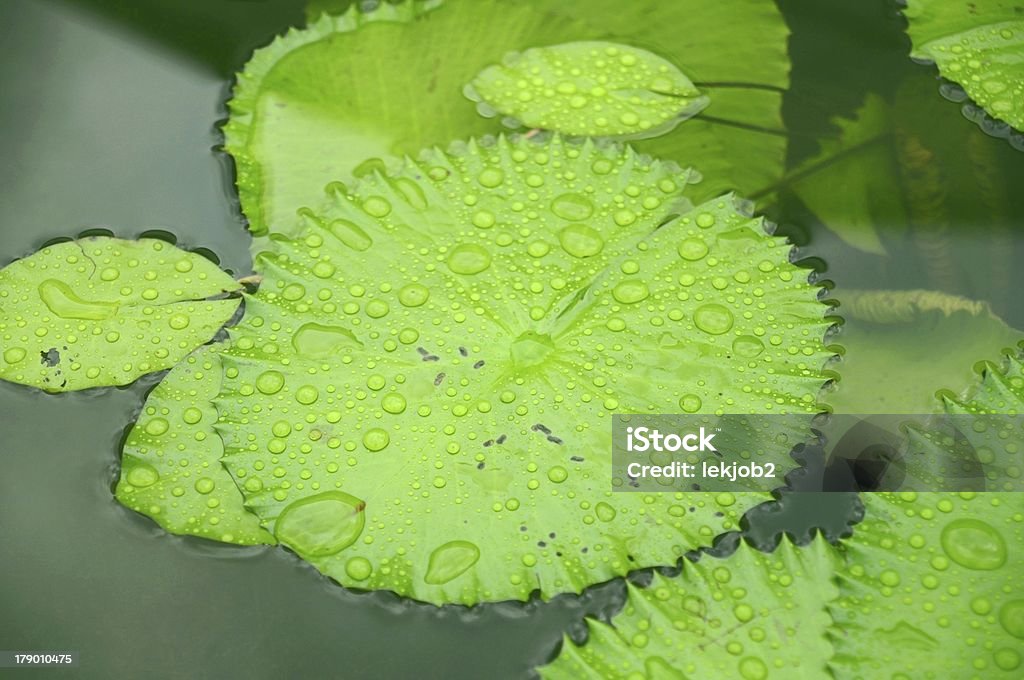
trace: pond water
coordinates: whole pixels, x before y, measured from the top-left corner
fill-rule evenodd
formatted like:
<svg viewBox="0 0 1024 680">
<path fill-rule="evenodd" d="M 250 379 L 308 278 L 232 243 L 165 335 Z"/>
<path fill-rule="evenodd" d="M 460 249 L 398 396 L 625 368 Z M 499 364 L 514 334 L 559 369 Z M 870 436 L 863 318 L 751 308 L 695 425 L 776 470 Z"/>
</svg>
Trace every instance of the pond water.
<svg viewBox="0 0 1024 680">
<path fill-rule="evenodd" d="M 128 387 L 52 397 L 0 381 L 0 649 L 67 649 L 81 652 L 81 665 L 72 671 L 21 671 L 25 677 L 446 677 L 523 677 L 552 655 L 564 631 L 579 635 L 583 614 L 608 615 L 621 603 L 624 588 L 617 582 L 547 603 L 438 608 L 410 603 L 388 594 L 356 594 L 337 587 L 284 550 L 233 548 L 165 535 L 150 521 L 115 504 L 111 494 L 121 441 L 156 377 Z M 5 151 L 0 177 L 0 265 L 25 255 L 52 239 L 102 227 L 127 238 L 155 229 L 170 232 L 185 246 L 207 248 L 236 276 L 251 272 L 248 239 L 238 212 L 229 165 L 215 149 L 231 75 L 257 46 L 302 18 L 302 3 L 193 0 L 152 0 L 139 7 L 112 1 L 53 2 L 10 0 L 0 3 L 5 58 L 0 61 L 0 145 Z M 793 83 L 784 105 L 792 167 L 814 154 L 819 137 L 837 132 L 829 118 L 853 114 L 869 91 L 892 101 L 890 125 L 905 154 L 892 190 L 918 196 L 914 229 L 882 231 L 887 256 L 849 247 L 792 196 L 764 206 L 841 293 L 845 289 L 931 289 L 986 302 L 1011 327 L 1024 328 L 1019 259 L 1024 253 L 1024 155 L 964 119 L 957 104 L 943 100 L 932 68 L 912 63 L 895 2 L 781 1 L 792 30 Z M 855 504 L 847 494 L 805 494 L 752 517 L 751 536 L 765 542 L 782 530 L 802 537 L 815 525 L 836 536 L 855 518 Z M 970 328 L 931 321 L 901 328 L 899 346 L 940 356 L 965 343 L 994 354 L 1012 332 L 995 331 L 975 342 Z M 850 319 L 840 335 L 862 332 L 866 343 L 887 341 L 889 331 Z M 847 371 L 868 364 L 882 375 L 899 368 L 850 351 L 845 358 Z M 932 369 L 923 361 L 917 386 L 928 397 Z"/>
</svg>

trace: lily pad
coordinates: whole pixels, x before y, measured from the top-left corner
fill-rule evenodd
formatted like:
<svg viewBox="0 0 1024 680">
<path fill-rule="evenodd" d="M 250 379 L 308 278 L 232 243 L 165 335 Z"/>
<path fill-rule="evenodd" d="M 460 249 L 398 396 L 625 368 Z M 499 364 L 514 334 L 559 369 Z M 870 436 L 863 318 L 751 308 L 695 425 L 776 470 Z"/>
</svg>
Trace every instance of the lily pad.
<svg viewBox="0 0 1024 680">
<path fill-rule="evenodd" d="M 467 89 L 467 95 L 480 103 L 478 109 L 484 116 L 510 116 L 517 124 L 575 135 L 629 137 L 658 135 L 706 107 L 708 101 L 679 69 L 666 59 L 645 50 L 615 43 L 582 41 L 510 53 L 497 65 L 489 66 L 478 74 Z"/>
<path fill-rule="evenodd" d="M 612 493 L 611 416 L 614 412 L 818 412 L 817 395 L 824 381 L 826 310 L 804 271 L 789 262 L 790 247 L 726 196 L 690 211 L 682 194 L 691 174 L 616 146 L 573 145 L 556 138 L 459 144 L 448 153 L 429 151 L 394 175 L 375 174 L 350 187 L 329 185 L 333 198 L 317 211 L 305 211 L 306 230 L 294 239 L 277 235 L 255 263 L 264 280 L 224 356 L 225 386 L 217 401 L 227 466 L 252 509 L 280 541 L 343 585 L 394 592 L 433 603 L 470 603 L 570 593 L 641 567 L 665 564 L 733 527 L 743 511 L 770 497 L 764 493 Z M 776 458 L 792 467 L 787 449 Z"/>
<path fill-rule="evenodd" d="M 224 445 L 214 429 L 217 413 L 212 401 L 220 390 L 221 376 L 220 353 L 224 343 L 198 349 L 174 367 L 149 396 L 123 447 L 120 476 L 115 492 L 116 499 L 125 506 L 150 517 L 171 533 L 197 536 L 218 541 L 245 545 L 275 543 L 273 536 L 261 528 L 256 516 L 244 509 L 242 495 L 221 463 Z"/>
<path fill-rule="evenodd" d="M 49 246 L 0 270 L 0 378 L 54 392 L 64 392 L 102 386 L 125 385 L 145 374 L 167 369 L 210 339 L 230 319 L 240 304 L 240 298 L 209 299 L 240 290 L 240 285 L 208 259 L 153 238 L 133 241 L 104 237 L 90 237 Z"/>
<path fill-rule="evenodd" d="M 693 196 L 702 201 L 732 190 L 748 194 L 776 182 L 782 176 L 786 141 L 781 121 L 781 93 L 788 84 L 787 27 L 774 3 L 642 0 L 624 3 L 619 0 L 447 0 L 443 2 L 404 1 L 361 13 L 353 4 L 342 16 L 321 15 L 302 30 L 295 29 L 255 53 L 238 78 L 229 107 L 231 115 L 224 129 L 226 149 L 235 160 L 240 201 L 253 234 L 281 233 L 293 236 L 303 229 L 297 210 L 320 205 L 326 184 L 380 167 L 398 167 L 400 156 L 456 139 L 497 133 L 505 129 L 497 120 L 482 118 L 461 93 L 474 76 L 513 50 L 600 38 L 639 45 L 684 70 L 712 100 L 706 114 L 688 121 L 669 134 L 637 143 L 642 151 L 700 168 L 706 179 Z"/>
<path fill-rule="evenodd" d="M 934 61 L 942 76 L 959 84 L 975 102 L 983 107 L 987 113 L 1019 130 L 1024 130 L 1024 17 L 1019 3 L 1012 0 L 975 0 L 971 2 L 949 2 L 945 0 L 908 0 L 904 13 L 909 22 L 908 32 L 913 44 L 912 57 Z"/>
<path fill-rule="evenodd" d="M 829 399 L 836 413 L 869 414 L 926 414 L 938 412 L 942 406 L 934 395 L 941 389 L 964 390 L 972 381 L 971 367 L 980 356 L 996 356 L 1005 348 L 1016 345 L 1024 336 L 995 315 L 987 304 L 940 292 L 922 290 L 894 291 L 837 290 L 834 295 L 842 302 L 837 312 L 847 320 L 836 340 L 846 349 L 842 363 L 836 368 L 842 377 Z M 920 343 L 920 338 L 956 338 L 955 342 Z"/>
<path fill-rule="evenodd" d="M 980 677 L 1013 677 L 1021 665 L 1024 635 L 1024 600 L 1018 598 L 1024 585 L 1024 499 L 1018 494 L 876 494 L 863 495 L 867 518 L 836 548 L 819 536 L 802 550 L 784 539 L 773 554 L 761 554 L 744 543 L 729 559 L 702 557 L 696 564 L 686 563 L 680 577 L 655 576 L 649 588 L 630 587 L 625 609 L 607 624 L 588 620 L 589 642 L 579 646 L 566 638 L 555 661 L 539 670 L 543 678 L 722 677 L 769 678 Z"/>
</svg>

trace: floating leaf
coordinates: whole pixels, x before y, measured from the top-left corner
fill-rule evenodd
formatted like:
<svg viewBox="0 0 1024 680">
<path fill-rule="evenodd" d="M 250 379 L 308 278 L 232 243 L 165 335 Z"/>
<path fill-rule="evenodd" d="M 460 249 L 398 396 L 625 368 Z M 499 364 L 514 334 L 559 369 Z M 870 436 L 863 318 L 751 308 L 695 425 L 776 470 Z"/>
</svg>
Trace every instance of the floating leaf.
<svg viewBox="0 0 1024 680">
<path fill-rule="evenodd" d="M 572 592 L 641 567 L 666 563 L 720 533 L 768 494 L 675 494 L 611 493 L 611 414 L 615 412 L 817 412 L 816 396 L 823 382 L 825 311 L 804 271 L 789 262 L 786 240 L 765 234 L 762 221 L 739 212 L 730 196 L 688 212 L 682 194 L 690 173 L 613 146 L 571 145 L 556 139 L 462 144 L 449 153 L 430 151 L 395 175 L 371 175 L 347 192 L 335 183 L 333 199 L 319 211 L 305 211 L 306 231 L 294 239 L 277 236 L 255 262 L 264 280 L 223 359 L 227 378 L 218 401 L 227 467 L 245 494 L 246 502 L 278 539 L 338 582 L 358 588 L 389 589 L 424 601 L 468 603 Z M 791 465 L 787 450 L 777 460 Z"/>
<path fill-rule="evenodd" d="M 847 565 L 839 574 L 840 597 L 828 605 L 836 631 L 830 636 L 837 650 L 830 667 L 834 678 L 910 677 L 961 678 L 1019 677 L 1024 646 L 1024 496 L 1017 493 L 865 494 L 866 520 L 856 527 L 853 538 L 845 542 Z"/>
<path fill-rule="evenodd" d="M 824 679 L 833 648 L 823 633 L 832 621 L 822 605 L 838 596 L 833 577 L 842 560 L 837 551 L 818 535 L 807 548 L 797 548 L 785 536 L 773 554 L 762 553 L 743 542 L 728 560 L 705 557 L 696 562 L 684 560 L 682 574 L 671 579 L 656 573 L 649 587 L 641 588 L 629 583 L 626 606 L 609 624 L 588 619 L 589 641 L 578 647 L 566 636 L 557 659 L 539 670 L 542 677 L 551 680 L 587 678 L 725 678 L 764 679 L 780 673 L 779 677 Z"/>
<path fill-rule="evenodd" d="M 242 496 L 231 477 L 222 466 L 223 444 L 214 427 L 218 415 L 212 401 L 220 391 L 221 375 L 220 353 L 223 343 L 196 351 L 173 368 L 149 396 L 123 447 L 120 477 L 115 492 L 116 499 L 125 506 L 152 518 L 169 532 L 246 545 L 275 542 L 273 537 L 261 528 L 256 516 L 244 509 Z"/>
<path fill-rule="evenodd" d="M 706 179 L 694 195 L 702 201 L 731 190 L 749 194 L 778 180 L 782 173 L 786 140 L 780 117 L 781 95 L 788 83 L 787 29 L 775 4 L 732 0 L 713 3 L 689 0 L 666 3 L 654 0 L 524 0 L 513 3 L 496 0 L 448 0 L 444 3 L 407 1 L 399 4 L 382 3 L 373 11 L 362 13 L 353 6 L 342 16 L 322 15 L 303 30 L 294 30 L 254 54 L 239 78 L 229 105 L 231 117 L 224 129 L 226 147 L 235 160 L 240 201 L 254 234 L 273 232 L 295 235 L 302 229 L 296 210 L 321 203 L 326 183 L 394 164 L 390 159 L 433 145 L 446 145 L 452 140 L 502 131 L 500 122 L 480 117 L 460 93 L 475 75 L 513 50 L 608 36 L 619 43 L 639 44 L 686 71 L 713 100 L 703 117 L 691 119 L 668 135 L 637 143 L 639 150 L 700 168 Z"/>
<path fill-rule="evenodd" d="M 575 135 L 594 136 L 657 136 L 706 107 L 708 101 L 679 69 L 669 61 L 645 50 L 615 43 L 584 41 L 530 49 L 505 55 L 500 64 L 488 67 L 476 75 L 466 93 L 481 104 L 478 109 L 484 116 L 509 115 L 522 125 Z"/>
<path fill-rule="evenodd" d="M 950 2 L 946 0 L 908 0 L 904 13 L 909 22 L 908 32 L 914 45 L 910 56 L 935 62 L 942 76 L 957 83 L 992 116 L 1009 124 L 1019 130 L 1024 130 L 1024 15 L 1019 4 L 1010 0 L 976 0 L 972 2 Z"/>
<path fill-rule="evenodd" d="M 893 189 L 900 184 L 899 172 L 889 141 L 888 106 L 878 95 L 870 95 L 852 119 L 837 118 L 833 121 L 840 129 L 839 138 L 822 140 L 819 154 L 805 161 L 791 173 L 792 179 L 788 185 L 807 207 L 846 243 L 861 250 L 880 255 L 887 254 L 878 234 L 880 228 L 891 234 L 901 231 L 906 221 L 902 195 Z"/>
<path fill-rule="evenodd" d="M 208 341 L 231 317 L 239 305 L 239 298 L 216 300 L 207 299 L 240 289 L 239 284 L 203 256 L 181 250 L 163 241 L 151 239 L 129 241 L 106 237 L 93 237 L 51 245 L 0 270 L 0 378 L 54 392 L 127 384 L 145 374 L 169 368 L 197 347 Z"/>
<path fill-rule="evenodd" d="M 933 395 L 941 388 L 964 389 L 972 379 L 970 368 L 979 356 L 991 356 L 1016 343 L 1024 336 L 994 315 L 987 304 L 935 291 L 879 291 L 837 290 L 835 294 L 842 302 L 837 312 L 847 320 L 836 340 L 846 349 L 842 364 L 837 368 L 843 377 L 829 400 L 836 413 L 859 413 L 924 414 L 936 412 L 940 405 Z M 923 337 L 951 339 L 947 342 L 921 343 Z"/>
<path fill-rule="evenodd" d="M 744 544 L 727 560 L 704 556 L 696 564 L 686 563 L 679 578 L 655 577 L 649 588 L 630 587 L 625 609 L 608 624 L 588 620 L 590 640 L 579 647 L 566 638 L 557 659 L 539 670 L 543 678 L 719 677 L 768 678 L 983 677 L 1015 677 L 1024 648 L 1024 501 L 1018 494 L 865 494 L 866 518 L 837 550 L 819 536 L 803 549 L 796 548 L 785 538 L 773 554 L 761 554 Z"/>
</svg>

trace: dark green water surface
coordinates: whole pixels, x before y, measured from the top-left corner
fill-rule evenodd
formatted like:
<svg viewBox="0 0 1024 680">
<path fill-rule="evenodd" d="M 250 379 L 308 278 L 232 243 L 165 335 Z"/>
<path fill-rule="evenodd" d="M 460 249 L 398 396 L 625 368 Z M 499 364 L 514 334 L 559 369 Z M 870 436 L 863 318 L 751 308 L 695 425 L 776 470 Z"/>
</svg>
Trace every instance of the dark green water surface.
<svg viewBox="0 0 1024 680">
<path fill-rule="evenodd" d="M 0 670 L 3 677 L 162 678 L 523 678 L 553 655 L 564 631 L 578 636 L 584 614 L 607 616 L 621 604 L 622 583 L 598 586 L 581 597 L 558 597 L 554 602 L 439 608 L 411 603 L 388 594 L 357 594 L 337 587 L 285 550 L 234 548 L 166 535 L 150 521 L 115 504 L 111 493 L 121 439 L 158 375 L 127 388 L 50 396 L 0 381 L 0 649 L 75 650 L 82 656 L 78 669 Z M 237 276 L 251 271 L 247 235 L 237 210 L 228 162 L 214 150 L 231 77 L 253 49 L 302 19 L 302 3 L 249 0 L 2 0 L 0 9 L 0 267 L 49 241 L 99 227 L 130 238 L 153 228 L 170 232 L 185 246 L 207 248 Z M 1020 270 L 1024 155 L 963 119 L 957 105 L 941 99 L 932 68 L 913 64 L 896 5 L 885 0 L 851 2 L 782 0 L 792 30 L 793 86 L 784 103 L 793 164 L 814 152 L 817 137 L 833 132 L 828 118 L 854 112 L 869 89 L 894 100 L 899 124 L 932 151 L 930 166 L 943 175 L 944 216 L 934 235 L 955 255 L 955 266 L 946 268 L 905 236 L 892 237 L 890 257 L 871 256 L 846 246 L 793 200 L 767 208 L 840 288 L 934 288 L 988 302 L 1009 324 L 1024 328 Z M 766 543 L 783 530 L 803 538 L 816 525 L 837 536 L 854 519 L 855 503 L 844 494 L 809 494 L 785 499 L 781 508 L 753 513 L 752 536 Z M 983 150 L 981 162 L 1000 190 L 984 201 L 975 184 L 959 181 L 967 141 Z M 923 331 L 919 343 L 958 342 Z"/>
</svg>

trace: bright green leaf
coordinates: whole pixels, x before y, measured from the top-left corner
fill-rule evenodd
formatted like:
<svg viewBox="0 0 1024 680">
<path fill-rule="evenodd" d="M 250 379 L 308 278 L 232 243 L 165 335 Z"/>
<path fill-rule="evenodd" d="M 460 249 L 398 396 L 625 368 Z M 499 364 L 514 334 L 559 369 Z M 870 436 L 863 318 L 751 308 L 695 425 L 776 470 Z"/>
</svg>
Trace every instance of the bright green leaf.
<svg viewBox="0 0 1024 680">
<path fill-rule="evenodd" d="M 700 168 L 706 179 L 694 196 L 703 201 L 730 190 L 748 194 L 776 182 L 782 174 L 785 146 L 780 113 L 782 91 L 788 84 L 787 29 L 775 4 L 733 0 L 711 3 L 689 0 L 666 3 L 654 0 L 524 0 L 513 3 L 496 0 L 449 0 L 443 3 L 407 1 L 397 5 L 384 3 L 368 14 L 352 8 L 342 16 L 323 15 L 304 30 L 293 30 L 255 54 L 240 75 L 229 105 L 231 117 L 224 129 L 226 148 L 235 159 L 240 200 L 254 234 L 280 233 L 295 235 L 301 228 L 296 211 L 321 204 L 325 184 L 395 162 L 390 159 L 433 145 L 445 146 L 452 140 L 502 131 L 501 122 L 480 117 L 461 94 L 466 82 L 510 51 L 580 40 L 604 39 L 643 46 L 689 75 L 713 101 L 705 112 L 664 136 L 639 142 L 639 150 Z"/>
<path fill-rule="evenodd" d="M 560 654 L 553 663 L 540 669 L 542 677 L 551 680 L 639 678 L 769 678 L 776 672 L 787 678 L 823 678 L 833 649 L 822 633 L 831 621 L 821 604 L 837 597 L 832 575 L 841 561 L 835 550 L 820 536 L 803 550 L 785 538 L 773 554 L 761 553 L 744 542 L 728 560 L 705 557 L 696 562 L 684 561 L 682 574 L 674 579 L 655 574 L 649 587 L 643 588 L 630 584 L 625 608 L 612 619 L 612 625 L 588 619 L 589 641 L 580 647 L 565 637 Z"/>
<path fill-rule="evenodd" d="M 625 609 L 606 624 L 588 620 L 589 641 L 581 647 L 566 639 L 556 660 L 539 670 L 543 678 L 741 678 L 752 680 L 774 677 L 826 679 L 894 677 L 923 678 L 1016 677 L 1024 652 L 1024 501 L 1020 494 L 864 494 L 866 518 L 837 549 L 819 536 L 801 550 L 785 538 L 773 554 L 762 554 L 744 544 L 726 560 L 705 556 L 695 563 L 686 563 L 679 578 L 655 577 L 649 588 L 630 587 Z"/>
<path fill-rule="evenodd" d="M 207 341 L 232 317 L 241 299 L 210 299 L 240 289 L 240 285 L 206 258 L 152 238 L 133 241 L 104 237 L 93 237 L 51 245 L 0 270 L 0 378 L 54 392 L 127 384 L 145 374 L 166 369 Z"/>
<path fill-rule="evenodd" d="M 247 504 L 282 542 L 344 586 L 394 591 L 424 601 L 469 603 L 573 592 L 641 567 L 668 563 L 733 526 L 743 511 L 767 498 L 767 494 L 648 494 L 611 492 L 611 414 L 615 412 L 815 412 L 827 354 L 821 341 L 828 324 L 807 273 L 789 262 L 786 240 L 765 234 L 763 222 L 739 212 L 730 196 L 689 211 L 682 193 L 690 174 L 615 146 L 571 145 L 556 138 L 463 144 L 448 154 L 432 151 L 392 176 L 372 175 L 348 190 L 335 183 L 331 202 L 306 214 L 306 230 L 294 240 L 277 235 L 255 263 L 264 280 L 224 357 L 227 378 L 218 401 L 227 467 L 245 494 Z M 786 451 L 777 451 L 778 462 L 792 464 Z"/>
<path fill-rule="evenodd" d="M 840 129 L 839 138 L 822 140 L 819 154 L 805 161 L 792 172 L 788 186 L 823 223 L 849 245 L 867 252 L 883 255 L 887 252 L 879 237 L 879 229 L 891 234 L 901 232 L 907 221 L 900 192 L 893 189 L 900 185 L 900 175 L 889 141 L 888 105 L 877 95 L 870 95 L 853 119 L 838 118 L 834 122 Z"/>
<path fill-rule="evenodd" d="M 911 56 L 935 62 L 942 76 L 957 83 L 992 116 L 1008 123 L 1018 130 L 1024 130 L 1024 15 L 1017 0 L 975 0 L 971 2 L 952 2 L 948 0 L 908 0 L 904 13 L 909 21 L 908 31 L 913 44 Z"/>
<path fill-rule="evenodd" d="M 487 67 L 473 79 L 466 93 L 481 104 L 477 109 L 485 116 L 503 115 L 512 117 L 515 124 L 584 136 L 652 137 L 664 133 L 707 106 L 707 101 L 689 79 L 670 62 L 645 50 L 615 43 L 584 41 L 530 49 L 505 55 L 500 64 Z"/>
<path fill-rule="evenodd" d="M 222 344 L 199 349 L 172 369 L 150 394 L 123 447 L 120 477 L 115 492 L 117 500 L 127 507 L 149 516 L 169 532 L 246 545 L 275 542 L 272 536 L 260 527 L 256 516 L 244 509 L 242 496 L 231 477 L 222 466 L 223 444 L 214 427 L 218 414 L 212 403 L 220 389 Z"/>
<path fill-rule="evenodd" d="M 842 363 L 836 367 L 842 378 L 828 400 L 837 413 L 870 414 L 924 414 L 936 412 L 940 406 L 934 395 L 941 388 L 963 389 L 972 382 L 971 367 L 979 356 L 992 356 L 1015 344 L 1024 336 L 994 315 L 987 304 L 935 291 L 878 291 L 836 290 L 835 295 L 842 303 L 836 312 L 847 321 L 835 341 L 846 349 Z M 922 342 L 922 338 L 934 338 L 936 342 Z"/>
</svg>

